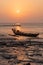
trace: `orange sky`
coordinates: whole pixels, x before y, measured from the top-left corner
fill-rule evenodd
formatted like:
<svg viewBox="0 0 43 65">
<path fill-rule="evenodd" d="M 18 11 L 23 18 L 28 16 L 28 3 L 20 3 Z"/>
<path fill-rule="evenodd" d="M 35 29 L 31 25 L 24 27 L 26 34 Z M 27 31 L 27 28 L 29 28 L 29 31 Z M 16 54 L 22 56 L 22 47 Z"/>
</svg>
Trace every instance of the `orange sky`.
<svg viewBox="0 0 43 65">
<path fill-rule="evenodd" d="M 27 22 L 25 23 L 29 22 L 28 23 L 32 22 L 30 23 L 37 22 L 43 22 L 43 0 L 0 0 L 0 23 L 10 23 L 21 22 L 25 22 L 23 23 Z"/>
</svg>

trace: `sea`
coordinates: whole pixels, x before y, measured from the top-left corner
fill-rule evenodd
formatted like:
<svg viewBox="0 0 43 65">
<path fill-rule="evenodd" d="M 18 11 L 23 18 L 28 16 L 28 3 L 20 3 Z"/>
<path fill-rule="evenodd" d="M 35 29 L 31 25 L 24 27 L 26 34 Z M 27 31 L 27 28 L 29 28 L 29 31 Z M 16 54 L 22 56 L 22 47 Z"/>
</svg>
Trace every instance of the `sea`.
<svg viewBox="0 0 43 65">
<path fill-rule="evenodd" d="M 0 62 L 1 60 L 0 65 L 43 65 L 43 23 L 23 23 L 19 24 L 22 25 L 20 27 L 20 31 L 26 32 L 29 33 L 39 33 L 38 37 L 35 38 L 31 37 L 21 36 L 17 36 L 13 33 L 12 28 L 17 27 L 16 25 L 15 27 L 15 23 L 10 23 L 12 24 L 7 23 L 9 24 L 0 24 Z"/>
</svg>

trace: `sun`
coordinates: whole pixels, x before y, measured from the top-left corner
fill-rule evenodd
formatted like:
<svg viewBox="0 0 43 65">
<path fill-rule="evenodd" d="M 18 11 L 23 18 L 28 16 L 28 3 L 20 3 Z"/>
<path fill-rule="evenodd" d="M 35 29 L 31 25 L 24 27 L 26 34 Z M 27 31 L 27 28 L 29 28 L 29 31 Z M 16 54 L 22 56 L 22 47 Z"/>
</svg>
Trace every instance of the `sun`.
<svg viewBox="0 0 43 65">
<path fill-rule="evenodd" d="M 16 13 L 19 14 L 20 12 L 20 10 L 16 10 Z"/>
<path fill-rule="evenodd" d="M 15 17 L 18 18 L 19 16 L 19 19 L 22 15 L 22 13 L 21 9 L 16 9 L 15 12 Z"/>
</svg>

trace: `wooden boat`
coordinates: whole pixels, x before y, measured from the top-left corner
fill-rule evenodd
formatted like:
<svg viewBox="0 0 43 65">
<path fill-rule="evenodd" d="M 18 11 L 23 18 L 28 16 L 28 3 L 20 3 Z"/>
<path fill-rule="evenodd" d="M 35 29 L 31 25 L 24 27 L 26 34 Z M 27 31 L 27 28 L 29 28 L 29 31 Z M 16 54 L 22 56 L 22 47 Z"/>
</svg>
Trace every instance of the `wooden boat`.
<svg viewBox="0 0 43 65">
<path fill-rule="evenodd" d="M 13 33 L 16 35 L 25 36 L 32 37 L 36 37 L 40 34 L 38 33 L 26 33 L 18 30 L 12 29 Z"/>
</svg>

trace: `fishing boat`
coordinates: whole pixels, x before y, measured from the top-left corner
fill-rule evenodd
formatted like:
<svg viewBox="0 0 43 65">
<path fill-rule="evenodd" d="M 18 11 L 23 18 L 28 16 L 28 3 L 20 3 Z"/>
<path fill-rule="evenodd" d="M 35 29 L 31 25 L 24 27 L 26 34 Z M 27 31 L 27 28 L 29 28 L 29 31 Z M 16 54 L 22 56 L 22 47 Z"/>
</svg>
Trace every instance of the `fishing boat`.
<svg viewBox="0 0 43 65">
<path fill-rule="evenodd" d="M 16 35 L 25 36 L 32 37 L 36 37 L 40 34 L 38 33 L 27 33 L 17 30 L 16 30 L 12 28 L 13 33 Z"/>
<path fill-rule="evenodd" d="M 32 37 L 36 37 L 40 34 L 38 33 L 30 33 L 24 32 L 23 33 L 22 28 L 20 24 L 16 24 L 15 27 L 12 28 L 12 30 L 15 35 L 24 36 Z"/>
</svg>

